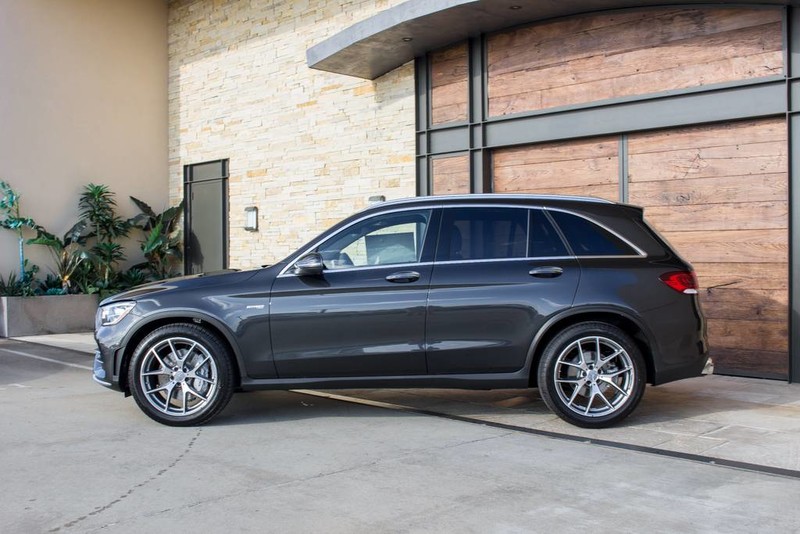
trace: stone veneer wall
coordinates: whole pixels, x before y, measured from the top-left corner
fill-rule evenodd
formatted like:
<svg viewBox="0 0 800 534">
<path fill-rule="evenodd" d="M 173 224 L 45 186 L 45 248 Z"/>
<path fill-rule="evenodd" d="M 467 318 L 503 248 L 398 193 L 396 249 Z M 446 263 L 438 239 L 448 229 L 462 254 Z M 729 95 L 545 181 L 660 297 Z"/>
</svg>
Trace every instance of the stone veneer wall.
<svg viewBox="0 0 800 534">
<path fill-rule="evenodd" d="M 382 194 L 389 199 L 415 195 L 414 148 L 415 127 L 413 64 L 409 63 L 373 82 L 309 69 L 305 57 L 306 49 L 348 26 L 396 4 L 402 0 L 308 1 L 270 0 L 176 0 L 169 6 L 169 106 L 170 200 L 176 204 L 183 196 L 183 165 L 225 158 L 230 159 L 229 266 L 242 269 L 279 260 L 323 229 L 366 205 L 368 196 Z M 244 232 L 244 207 L 259 207 L 259 233 Z"/>
</svg>

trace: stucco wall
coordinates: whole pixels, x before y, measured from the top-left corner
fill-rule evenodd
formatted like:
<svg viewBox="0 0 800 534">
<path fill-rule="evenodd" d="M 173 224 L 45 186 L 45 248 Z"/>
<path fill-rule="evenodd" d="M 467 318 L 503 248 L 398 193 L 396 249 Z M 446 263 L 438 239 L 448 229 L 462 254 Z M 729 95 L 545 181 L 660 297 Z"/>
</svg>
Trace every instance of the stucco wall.
<svg viewBox="0 0 800 534">
<path fill-rule="evenodd" d="M 225 0 L 172 1 L 169 16 L 170 196 L 174 203 L 183 197 L 183 165 L 230 158 L 230 267 L 245 268 L 279 260 L 322 229 L 366 205 L 368 196 L 382 194 L 391 199 L 415 195 L 414 160 L 414 95 L 413 64 L 406 65 L 372 82 L 308 69 L 305 49 L 350 25 L 396 4 L 401 0 L 339 2 L 335 1 Z M 260 231 L 256 234 L 244 231 L 244 207 L 258 206 Z"/>
<path fill-rule="evenodd" d="M 23 211 L 54 233 L 63 233 L 77 219 L 77 202 L 81 186 L 90 182 L 107 184 L 117 193 L 122 214 L 127 216 L 137 213 L 127 195 L 138 196 L 160 210 L 168 203 L 167 154 L 167 7 L 164 0 L 69 0 L 10 0 L 0 2 L 0 180 L 8 181 L 22 196 Z M 16 241 L 12 233 L 3 229 L 0 233 L 0 274 L 17 269 Z M 28 253 L 47 274 L 48 255 L 39 247 L 28 247 Z"/>
</svg>

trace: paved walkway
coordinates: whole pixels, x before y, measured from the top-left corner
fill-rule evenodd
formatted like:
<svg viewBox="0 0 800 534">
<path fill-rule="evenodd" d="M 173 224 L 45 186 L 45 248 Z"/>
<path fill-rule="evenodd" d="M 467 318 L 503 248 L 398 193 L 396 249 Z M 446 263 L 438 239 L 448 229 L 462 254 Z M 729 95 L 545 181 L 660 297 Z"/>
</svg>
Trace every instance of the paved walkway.
<svg viewBox="0 0 800 534">
<path fill-rule="evenodd" d="M 41 344 L 54 347 L 68 349 L 93 354 L 97 346 L 94 340 L 92 333 L 74 333 L 70 334 L 61 334 L 19 337 L 13 339 L 17 340 Z"/>
<path fill-rule="evenodd" d="M 398 407 L 404 407 L 529 429 L 678 453 L 795 471 L 800 478 L 800 385 L 777 381 L 718 376 L 706 376 L 648 388 L 641 405 L 621 426 L 602 430 L 584 430 L 565 423 L 548 411 L 536 390 L 497 390 L 489 391 L 385 389 L 335 391 L 330 394 Z M 93 354 L 94 344 L 90 333 L 17 338 L 26 341 Z"/>
</svg>

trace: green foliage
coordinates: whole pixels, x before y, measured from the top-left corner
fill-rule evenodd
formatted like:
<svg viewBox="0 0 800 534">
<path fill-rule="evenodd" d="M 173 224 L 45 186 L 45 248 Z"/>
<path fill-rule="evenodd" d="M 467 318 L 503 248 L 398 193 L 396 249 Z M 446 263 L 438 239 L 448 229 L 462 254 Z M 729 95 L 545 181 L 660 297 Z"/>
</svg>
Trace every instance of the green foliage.
<svg viewBox="0 0 800 534">
<path fill-rule="evenodd" d="M 86 232 L 89 221 L 81 220 L 65 233 L 64 237 L 60 238 L 48 232 L 42 227 L 37 227 L 37 238 L 28 240 L 28 244 L 42 245 L 47 247 L 53 260 L 56 269 L 50 269 L 60 282 L 61 294 L 75 293 L 78 288 L 73 282 L 72 278 L 74 273 L 84 261 L 91 259 L 90 254 L 81 248 L 86 242 L 87 237 Z"/>
<path fill-rule="evenodd" d="M 96 273 L 93 262 L 89 261 L 90 262 L 83 262 L 78 266 L 74 272 L 71 280 L 77 287 L 77 292 L 83 294 L 94 294 L 99 292 L 99 290 L 95 284 L 96 280 Z"/>
<path fill-rule="evenodd" d="M 84 189 L 79 199 L 80 218 L 88 222 L 93 230 L 89 237 L 95 237 L 102 242 L 110 242 L 128 235 L 131 225 L 125 220 L 116 214 L 116 205 L 115 195 L 107 186 L 89 183 Z"/>
<path fill-rule="evenodd" d="M 61 295 L 66 294 L 62 287 L 62 283 L 60 278 L 54 274 L 48 274 L 45 279 L 38 282 L 37 294 L 52 295 Z"/>
<path fill-rule="evenodd" d="M 183 204 L 169 208 L 162 213 L 158 214 L 146 203 L 134 197 L 130 197 L 142 213 L 128 221 L 131 225 L 141 230 L 144 239 L 140 242 L 142 251 L 148 262 L 137 266 L 147 271 L 151 279 L 160 280 L 176 276 L 178 273 L 175 269 L 182 259 L 182 238 L 179 223 L 183 210 Z"/>
<path fill-rule="evenodd" d="M 126 287 L 135 287 L 146 283 L 149 281 L 145 272 L 137 268 L 132 268 L 120 274 L 119 279 L 120 285 Z"/>
<path fill-rule="evenodd" d="M 6 181 L 0 181 L 0 215 L 0 227 L 14 231 L 17 235 L 18 243 L 18 253 L 20 269 L 22 276 L 21 283 L 30 285 L 33 281 L 26 278 L 26 262 L 24 254 L 24 228 L 35 229 L 37 226 L 33 219 L 21 216 L 20 201 L 20 195 L 15 192 Z"/>
<path fill-rule="evenodd" d="M 16 273 L 12 272 L 4 279 L 2 274 L 0 274 L 0 296 L 23 296 L 23 287 L 20 281 L 17 277 Z"/>
<path fill-rule="evenodd" d="M 19 196 L 6 182 L 0 182 L 0 227 L 16 231 L 19 241 L 20 275 L 12 273 L 6 278 L 0 277 L 0 295 L 32 295 L 37 294 L 56 295 L 73 293 L 96 294 L 104 297 L 131 287 L 177 275 L 176 269 L 182 258 L 182 246 L 179 222 L 183 212 L 183 205 L 172 207 L 158 214 L 146 203 L 136 198 L 130 197 L 142 213 L 128 220 L 119 217 L 114 193 L 105 185 L 89 184 L 83 188 L 78 204 L 80 219 L 61 237 L 51 233 L 31 219 L 20 216 Z M 53 261 L 51 272 L 43 281 L 36 281 L 37 266 L 29 266 L 24 258 L 23 247 L 25 243 L 47 247 Z M 119 272 L 119 266 L 127 258 L 119 240 L 129 234 L 133 227 L 141 233 L 140 247 L 147 261 L 125 272 Z M 25 241 L 23 233 L 25 229 L 36 230 L 36 236 Z"/>
<path fill-rule="evenodd" d="M 23 276 L 18 278 L 17 274 L 12 272 L 5 280 L 0 274 L 0 296 L 34 296 L 36 293 L 34 286 L 36 282 L 36 275 L 39 269 L 36 265 L 29 266 L 27 259 L 23 265 Z"/>
<path fill-rule="evenodd" d="M 91 250 L 92 259 L 99 278 L 96 286 L 104 289 L 112 287 L 113 280 L 116 276 L 119 263 L 125 260 L 124 250 L 117 240 L 128 235 L 131 227 L 130 223 L 117 215 L 116 210 L 117 204 L 113 194 L 107 186 L 89 183 L 84 189 L 79 199 L 79 207 L 81 220 L 86 222 L 91 231 L 86 237 L 95 239 L 96 243 Z"/>
</svg>

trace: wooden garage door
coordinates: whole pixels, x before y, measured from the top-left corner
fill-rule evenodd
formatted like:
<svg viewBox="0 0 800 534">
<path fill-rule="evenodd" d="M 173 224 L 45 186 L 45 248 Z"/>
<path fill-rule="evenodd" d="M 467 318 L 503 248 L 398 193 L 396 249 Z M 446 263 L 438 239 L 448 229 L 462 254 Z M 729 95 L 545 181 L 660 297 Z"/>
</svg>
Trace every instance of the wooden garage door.
<svg viewBox="0 0 800 534">
<path fill-rule="evenodd" d="M 587 195 L 619 201 L 619 136 L 592 139 L 542 144 L 497 150 L 492 154 L 494 173 L 494 191 L 500 193 L 515 193 L 581 195 Z"/>
<path fill-rule="evenodd" d="M 701 286 L 700 298 L 708 321 L 709 341 L 717 373 L 782 378 L 788 377 L 788 200 L 787 133 L 784 119 L 768 119 L 629 135 L 627 141 L 629 202 L 644 207 L 647 218 L 696 269 Z M 619 200 L 619 136 L 604 138 L 499 149 L 493 155 L 495 192 L 515 192 L 589 195 Z"/>
<path fill-rule="evenodd" d="M 788 196 L 787 131 L 784 118 L 678 129 L 630 136 L 628 145 L 629 199 L 631 203 L 644 206 L 646 218 L 695 266 L 701 285 L 701 301 L 708 321 L 709 341 L 717 372 L 783 378 L 788 377 Z"/>
</svg>

